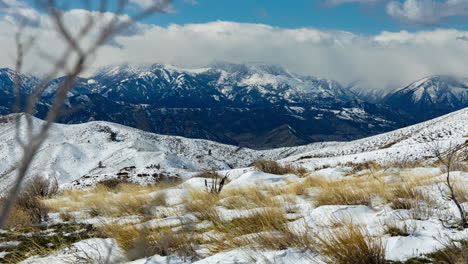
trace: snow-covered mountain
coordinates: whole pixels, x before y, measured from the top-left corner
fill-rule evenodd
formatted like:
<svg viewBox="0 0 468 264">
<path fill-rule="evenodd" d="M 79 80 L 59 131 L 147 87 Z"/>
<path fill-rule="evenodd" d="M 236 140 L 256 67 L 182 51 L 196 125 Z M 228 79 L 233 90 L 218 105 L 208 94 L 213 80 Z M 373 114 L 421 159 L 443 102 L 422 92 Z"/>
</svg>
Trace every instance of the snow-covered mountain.
<svg viewBox="0 0 468 264">
<path fill-rule="evenodd" d="M 335 142 L 315 143 L 303 146 L 260 151 L 217 143 L 205 140 L 159 135 L 107 122 L 93 122 L 76 125 L 55 124 L 50 131 L 50 136 L 41 148 L 30 170 L 30 177 L 40 175 L 55 179 L 60 183 L 91 183 L 103 179 L 124 176 L 138 182 L 150 182 L 163 177 L 176 177 L 187 178 L 199 171 L 209 169 L 230 171 L 235 174 L 235 169 L 247 167 L 254 161 L 259 159 L 278 160 L 283 163 L 297 165 L 312 169 L 352 162 L 357 163 L 375 160 L 382 163 L 400 160 L 410 161 L 415 160 L 426 160 L 433 156 L 430 148 L 432 144 L 438 144 L 441 149 L 467 143 L 468 137 L 468 108 L 461 110 L 436 119 L 395 131 L 351 142 Z M 12 182 L 15 174 L 15 164 L 22 150 L 15 139 L 14 114 L 2 118 L 0 124 L 0 170 L 2 190 L 8 188 Z M 34 118 L 33 124 L 35 128 L 41 125 L 42 120 Z M 99 167 L 100 160 L 103 166 Z"/>
<path fill-rule="evenodd" d="M 468 79 L 459 78 L 451 76 L 431 76 L 417 81 L 406 87 L 400 89 L 392 93 L 385 98 L 385 103 L 395 108 L 398 108 L 411 113 L 418 113 L 414 115 L 420 120 L 434 117 L 446 113 L 463 108 L 468 106 Z"/>
<path fill-rule="evenodd" d="M 212 140 L 225 143 L 256 148 L 267 148 L 300 145 L 318 141 L 339 140 L 352 140 L 392 130 L 412 121 L 387 107 L 359 101 L 353 93 L 335 81 L 297 75 L 277 66 L 218 63 L 205 68 L 188 69 L 158 64 L 142 66 L 122 65 L 103 69 L 90 78 L 77 78 L 65 107 L 73 110 L 68 115 L 62 116 L 59 122 L 73 124 L 98 120 L 118 123 L 128 126 L 137 127 L 151 132 Z M 35 116 L 43 119 L 54 93 L 59 84 L 65 78 L 61 77 L 52 81 L 43 93 Z M 5 108 L 0 114 L 8 114 L 13 97 L 10 93 L 4 97 L 9 103 L 0 104 Z M 13 90 L 10 82 L 0 89 Z M 24 82 L 25 87 L 31 87 Z"/>
<path fill-rule="evenodd" d="M 312 101 L 322 101 L 345 102 L 357 99 L 354 95 L 345 89 L 338 83 L 334 81 L 296 75 L 278 66 L 264 65 L 251 65 L 219 63 L 206 68 L 192 69 L 186 69 L 158 64 L 146 66 L 133 66 L 127 65 L 105 68 L 92 77 L 98 87 L 99 94 L 122 101 L 140 104 L 151 104 L 182 107 L 197 107 L 223 105 L 246 106 L 272 104 L 310 103 Z"/>
<path fill-rule="evenodd" d="M 103 68 L 91 77 L 77 79 L 64 108 L 74 109 L 59 119 L 59 123 L 76 124 L 97 120 L 107 121 L 138 128 L 154 133 L 212 140 L 218 142 L 259 149 L 302 145 L 314 142 L 335 140 L 347 141 L 383 133 L 445 114 L 468 106 L 466 81 L 450 77 L 437 76 L 425 79 L 388 95 L 378 92 L 371 93 L 372 89 L 360 87 L 360 83 L 344 86 L 335 81 L 295 74 L 279 66 L 256 64 L 249 65 L 225 63 L 217 63 L 203 68 L 182 68 L 168 65 L 156 64 L 141 66 L 125 65 Z M 7 69 L 0 69 L 0 114 L 11 114 L 10 106 L 14 100 L 12 92 L 15 72 Z M 56 89 L 65 78 L 61 77 L 52 81 L 41 96 L 35 116 L 43 119 Z M 37 78 L 27 75 L 22 75 L 21 90 L 24 96 L 37 82 Z"/>
<path fill-rule="evenodd" d="M 9 112 L 14 101 L 14 96 L 15 90 L 14 92 L 15 83 L 17 75 L 15 71 L 7 68 L 0 68 L 0 114 L 5 114 Z M 18 75 L 19 79 L 19 90 L 20 94 L 24 94 L 28 93 L 33 86 L 37 83 L 38 79 L 30 75 L 22 74 Z"/>
</svg>

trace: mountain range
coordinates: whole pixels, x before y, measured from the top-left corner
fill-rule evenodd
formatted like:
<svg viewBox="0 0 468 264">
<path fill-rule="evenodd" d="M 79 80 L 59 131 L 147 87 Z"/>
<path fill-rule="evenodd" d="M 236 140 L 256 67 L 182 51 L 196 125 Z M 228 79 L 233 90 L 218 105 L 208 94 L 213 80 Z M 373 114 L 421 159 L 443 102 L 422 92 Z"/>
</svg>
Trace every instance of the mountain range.
<svg viewBox="0 0 468 264">
<path fill-rule="evenodd" d="M 257 149 L 300 145 L 320 141 L 332 141 L 353 140 L 389 131 L 436 117 L 468 106 L 468 80 L 449 76 L 431 76 L 370 101 L 366 95 L 332 80 L 298 75 L 276 65 L 253 65 L 218 63 L 205 68 L 187 69 L 158 64 L 144 66 L 122 65 L 102 69 L 90 77 L 77 79 L 64 108 L 73 110 L 59 119 L 61 123 L 74 124 L 97 120 L 113 122 L 155 133 L 211 140 L 224 143 Z M 9 69 L 0 69 L 0 114 L 9 114 L 14 99 L 13 92 L 15 72 Z M 61 77 L 52 81 L 41 95 L 35 115 L 40 118 L 44 117 L 58 85 L 65 79 Z M 20 92 L 24 98 L 41 79 L 30 75 L 20 75 Z"/>
</svg>

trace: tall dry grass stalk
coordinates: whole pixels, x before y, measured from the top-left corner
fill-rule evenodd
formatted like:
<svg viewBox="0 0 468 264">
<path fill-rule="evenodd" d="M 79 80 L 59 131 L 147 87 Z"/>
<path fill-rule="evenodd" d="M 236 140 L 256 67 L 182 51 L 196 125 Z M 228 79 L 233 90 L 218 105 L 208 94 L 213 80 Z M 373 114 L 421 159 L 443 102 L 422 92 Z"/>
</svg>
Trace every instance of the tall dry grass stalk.
<svg viewBox="0 0 468 264">
<path fill-rule="evenodd" d="M 372 237 L 365 228 L 350 223 L 346 223 L 338 228 L 314 234 L 316 239 L 315 242 L 315 246 L 319 253 L 325 263 L 334 264 L 385 264 L 385 245 L 380 237 Z"/>
</svg>

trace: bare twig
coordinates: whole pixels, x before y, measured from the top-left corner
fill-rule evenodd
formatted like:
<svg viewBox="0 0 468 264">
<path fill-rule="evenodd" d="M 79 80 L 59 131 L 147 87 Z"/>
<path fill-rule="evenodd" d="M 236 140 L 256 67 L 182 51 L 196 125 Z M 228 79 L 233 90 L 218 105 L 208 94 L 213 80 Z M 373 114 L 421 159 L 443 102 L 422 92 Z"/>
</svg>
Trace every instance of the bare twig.
<svg viewBox="0 0 468 264">
<path fill-rule="evenodd" d="M 64 42 L 65 50 L 55 59 L 51 56 L 46 56 L 52 68 L 30 93 L 24 108 L 25 115 L 16 115 L 16 138 L 23 150 L 23 154 L 17 165 L 15 182 L 9 192 L 8 197 L 0 214 L 0 228 L 4 225 L 7 216 L 17 197 L 18 193 L 32 163 L 39 149 L 48 136 L 48 132 L 55 121 L 63 114 L 62 107 L 76 79 L 86 68 L 90 59 L 94 56 L 98 49 L 119 32 L 137 21 L 157 12 L 164 12 L 172 2 L 171 0 L 155 1 L 154 5 L 135 14 L 128 19 L 121 19 L 120 15 L 124 13 L 128 4 L 128 0 L 119 0 L 117 8 L 109 22 L 101 22 L 102 17 L 108 12 L 108 0 L 100 0 L 98 19 L 88 16 L 83 26 L 78 30 L 78 34 L 74 35 L 70 27 L 64 22 L 62 9 L 58 8 L 56 0 L 41 1 L 44 10 L 48 12 L 51 21 L 55 26 L 56 32 Z M 16 101 L 13 112 L 19 113 L 21 109 L 21 72 L 28 51 L 32 49 L 35 43 L 35 38 L 30 38 L 22 42 L 23 27 L 21 27 L 15 39 L 17 48 L 16 70 L 17 74 L 15 79 L 14 90 Z M 36 110 L 36 106 L 41 95 L 55 77 L 61 73 L 66 68 L 66 74 L 64 81 L 60 83 L 55 93 L 52 104 L 42 125 L 35 131 L 32 117 Z M 91 38 L 91 45 L 84 45 L 84 39 Z M 90 6 L 90 0 L 82 0 L 84 6 Z M 21 129 L 24 129 L 26 133 L 25 137 L 21 137 Z M 95 38 L 91 37 L 91 32 L 97 32 Z M 24 118 L 25 128 L 21 125 Z"/>
<path fill-rule="evenodd" d="M 441 151 L 441 147 L 436 144 L 432 145 L 432 150 L 434 155 L 441 164 L 445 167 L 446 171 L 446 185 L 449 191 L 448 197 L 453 201 L 457 208 L 460 216 L 460 225 L 463 227 L 467 227 L 468 223 L 466 218 L 466 214 L 463 207 L 460 203 L 455 193 L 454 186 L 451 177 L 450 173 L 457 158 L 459 153 L 466 147 L 464 145 L 458 146 L 453 146 L 451 141 L 448 150 L 444 152 Z"/>
</svg>

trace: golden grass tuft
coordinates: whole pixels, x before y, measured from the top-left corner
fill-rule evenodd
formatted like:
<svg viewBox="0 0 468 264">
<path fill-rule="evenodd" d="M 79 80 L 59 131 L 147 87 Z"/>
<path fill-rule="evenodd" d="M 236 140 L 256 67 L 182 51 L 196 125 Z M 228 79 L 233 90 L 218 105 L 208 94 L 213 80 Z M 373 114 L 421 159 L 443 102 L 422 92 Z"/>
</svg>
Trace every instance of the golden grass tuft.
<svg viewBox="0 0 468 264">
<path fill-rule="evenodd" d="M 31 226 L 37 223 L 32 219 L 32 218 L 28 212 L 28 211 L 20 207 L 16 206 L 14 206 L 10 211 L 8 217 L 6 218 L 5 227 L 8 228 L 18 228 L 18 227 L 22 228 Z M 0 202 L 0 208 L 3 208 L 3 202 Z"/>
<path fill-rule="evenodd" d="M 184 206 L 186 211 L 193 213 L 201 221 L 207 220 L 210 221 L 217 221 L 219 217 L 218 213 L 215 207 L 216 203 L 219 201 L 220 197 L 218 194 L 214 193 L 207 192 L 202 190 L 192 189 L 189 195 L 184 201 Z"/>
<path fill-rule="evenodd" d="M 460 264 L 464 264 L 468 263 L 468 240 L 464 240 L 460 241 L 454 241 L 442 242 L 443 248 L 435 252 L 428 255 L 431 260 L 434 263 Z"/>
<path fill-rule="evenodd" d="M 133 225 L 108 224 L 102 227 L 101 230 L 104 234 L 115 239 L 119 246 L 126 254 L 128 259 L 133 260 L 139 259 L 156 255 L 167 256 L 172 255 L 176 255 L 185 259 L 192 260 L 196 258 L 197 254 L 195 250 L 195 236 L 190 232 L 183 229 L 177 232 L 169 228 L 158 228 L 152 229 L 138 228 Z"/>
<path fill-rule="evenodd" d="M 241 247 L 247 247 L 256 250 L 280 250 L 293 247 L 310 249 L 312 244 L 312 239 L 307 232 L 297 233 L 290 228 L 284 210 L 277 208 L 263 208 L 247 216 L 241 217 L 228 221 L 221 220 L 213 224 L 213 229 L 220 235 L 208 247 L 212 253 L 228 250 Z"/>
<path fill-rule="evenodd" d="M 54 211 L 63 213 L 81 211 L 85 210 L 89 212 L 91 216 L 107 216 L 114 217 L 134 215 L 145 215 L 147 206 L 150 205 L 157 205 L 166 206 L 164 194 L 157 194 L 155 198 L 149 195 L 168 187 L 163 185 L 149 185 L 145 186 L 132 184 L 119 184 L 116 188 L 110 189 L 104 185 L 98 185 L 92 189 L 84 190 L 67 190 L 48 199 L 43 200 L 43 203 Z"/>
<path fill-rule="evenodd" d="M 455 195 L 460 203 L 464 203 L 468 202 L 468 183 L 466 182 L 455 182 L 454 185 L 454 191 Z"/>
<path fill-rule="evenodd" d="M 308 172 L 305 168 L 297 166 L 289 165 L 283 166 L 279 164 L 279 163 L 275 161 L 265 160 L 259 160 L 253 163 L 256 170 L 261 171 L 267 173 L 279 175 L 290 174 L 295 174 L 299 176 L 303 177 L 307 176 Z"/>
<path fill-rule="evenodd" d="M 256 187 L 248 187 L 234 188 L 226 189 L 221 195 L 222 201 L 218 204 L 228 209 L 249 209 L 263 207 L 275 207 L 280 206 L 278 202 L 268 191 L 268 187 L 264 186 Z"/>
<path fill-rule="evenodd" d="M 323 232 L 314 234 L 316 238 L 315 245 L 321 255 L 325 263 L 334 264 L 382 264 L 386 263 L 385 256 L 385 246 L 380 237 L 372 237 L 365 228 L 350 223 L 346 223 L 342 227 L 332 230 L 327 230 Z"/>
<path fill-rule="evenodd" d="M 370 192 L 371 185 L 367 182 L 359 178 L 354 178 L 340 181 L 321 181 L 319 184 L 319 190 L 314 197 L 315 203 L 316 206 L 331 205 L 371 205 L 371 196 L 373 192 Z"/>
</svg>

